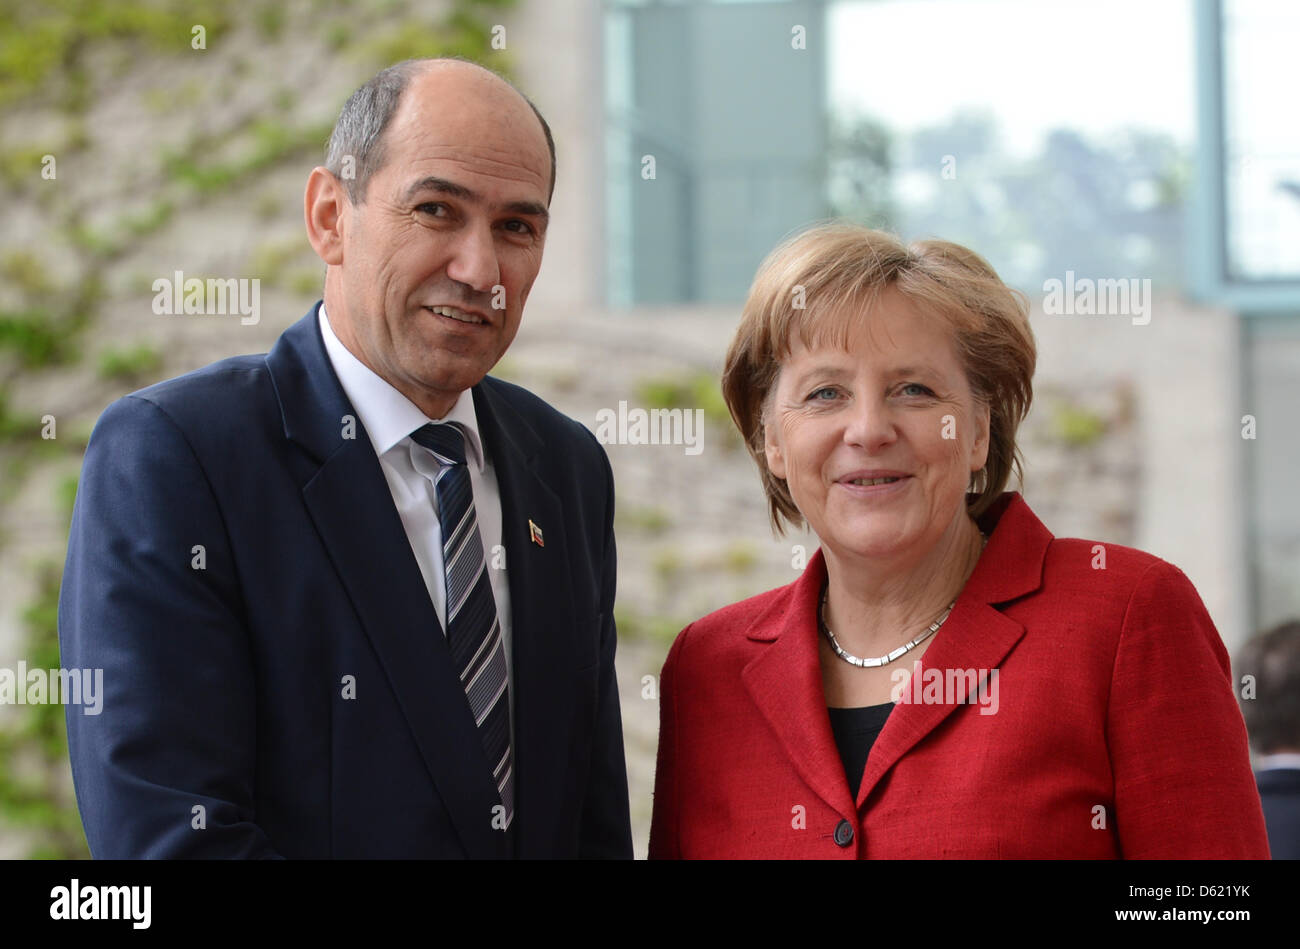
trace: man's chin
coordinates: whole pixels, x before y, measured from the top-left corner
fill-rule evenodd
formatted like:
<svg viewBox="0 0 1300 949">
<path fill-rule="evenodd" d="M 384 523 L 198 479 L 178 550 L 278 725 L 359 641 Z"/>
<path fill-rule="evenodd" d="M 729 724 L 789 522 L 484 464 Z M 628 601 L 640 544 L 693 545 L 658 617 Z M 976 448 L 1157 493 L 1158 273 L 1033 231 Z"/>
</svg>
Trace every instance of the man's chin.
<svg viewBox="0 0 1300 949">
<path fill-rule="evenodd" d="M 421 386 L 433 396 L 456 398 L 464 391 L 477 385 L 488 373 L 488 367 L 480 366 L 472 369 L 458 368 L 449 372 L 445 367 L 432 368 L 418 375 Z"/>
</svg>

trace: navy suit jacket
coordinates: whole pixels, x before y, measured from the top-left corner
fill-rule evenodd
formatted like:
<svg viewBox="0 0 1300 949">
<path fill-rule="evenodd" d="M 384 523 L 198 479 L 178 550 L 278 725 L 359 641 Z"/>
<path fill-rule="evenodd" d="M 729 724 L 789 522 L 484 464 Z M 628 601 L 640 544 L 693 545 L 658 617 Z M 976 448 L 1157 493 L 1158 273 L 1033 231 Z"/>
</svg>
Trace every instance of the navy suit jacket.
<svg viewBox="0 0 1300 949">
<path fill-rule="evenodd" d="M 589 431 L 517 386 L 487 376 L 472 392 L 482 437 L 497 472 L 512 613 L 517 811 L 509 832 L 493 827 L 497 791 L 443 633 L 371 442 L 358 421 L 348 438 L 345 417 L 355 415 L 329 363 L 313 308 L 264 355 L 235 357 L 134 393 L 108 406 L 89 441 L 74 511 L 58 612 L 63 667 L 104 669 L 102 714 L 66 710 L 72 771 L 88 842 L 94 857 L 488 858 L 632 856 L 627 784 L 615 671 L 613 481 L 606 454 Z M 544 546 L 530 539 L 529 519 L 542 528 Z"/>
<path fill-rule="evenodd" d="M 1279 768 L 1254 772 L 1261 797 L 1272 859 L 1300 860 L 1300 769 L 1290 768 Z"/>
</svg>

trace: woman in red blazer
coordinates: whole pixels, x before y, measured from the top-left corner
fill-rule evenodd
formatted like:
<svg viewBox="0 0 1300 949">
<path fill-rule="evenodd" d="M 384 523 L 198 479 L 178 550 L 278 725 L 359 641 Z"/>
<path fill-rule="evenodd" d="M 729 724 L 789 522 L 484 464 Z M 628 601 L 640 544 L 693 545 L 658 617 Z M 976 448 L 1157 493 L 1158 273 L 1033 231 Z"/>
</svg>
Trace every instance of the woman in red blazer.
<svg viewBox="0 0 1300 949">
<path fill-rule="evenodd" d="M 758 273 L 724 372 L 724 395 L 764 478 L 774 527 L 807 522 L 822 544 L 794 583 L 719 610 L 681 631 L 660 677 L 661 724 L 650 847 L 651 857 L 952 858 L 1268 858 L 1266 834 L 1226 651 L 1195 589 L 1176 567 L 1131 547 L 1052 537 L 1018 493 L 1002 490 L 1018 464 L 1014 434 L 1029 405 L 1035 352 L 1023 302 L 977 255 L 945 241 L 904 247 L 890 236 L 846 224 L 813 228 L 776 249 Z"/>
</svg>

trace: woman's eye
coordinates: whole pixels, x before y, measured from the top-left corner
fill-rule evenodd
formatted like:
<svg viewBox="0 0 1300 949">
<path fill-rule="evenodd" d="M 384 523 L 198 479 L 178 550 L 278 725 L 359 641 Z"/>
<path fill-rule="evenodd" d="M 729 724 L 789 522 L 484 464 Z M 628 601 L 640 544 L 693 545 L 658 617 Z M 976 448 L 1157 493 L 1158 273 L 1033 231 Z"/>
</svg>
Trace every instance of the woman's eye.
<svg viewBox="0 0 1300 949">
<path fill-rule="evenodd" d="M 925 385 L 914 383 L 908 383 L 901 387 L 906 394 L 925 395 L 931 395 L 933 394 Z M 918 392 L 912 393 L 907 393 L 907 390 L 919 390 Z"/>
<path fill-rule="evenodd" d="M 809 396 L 809 400 L 826 401 L 838 395 L 838 390 L 833 387 L 823 387 L 813 391 Z"/>
</svg>

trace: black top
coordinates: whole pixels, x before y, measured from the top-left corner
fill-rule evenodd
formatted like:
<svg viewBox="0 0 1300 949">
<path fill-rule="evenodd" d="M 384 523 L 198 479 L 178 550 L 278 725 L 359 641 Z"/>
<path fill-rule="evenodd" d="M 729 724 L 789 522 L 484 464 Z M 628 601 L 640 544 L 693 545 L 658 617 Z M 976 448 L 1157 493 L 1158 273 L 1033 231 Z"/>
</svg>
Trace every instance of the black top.
<svg viewBox="0 0 1300 949">
<path fill-rule="evenodd" d="M 880 705 L 851 708 L 828 707 L 831 729 L 844 766 L 852 797 L 856 800 L 869 752 L 894 706 L 891 701 Z"/>
</svg>

